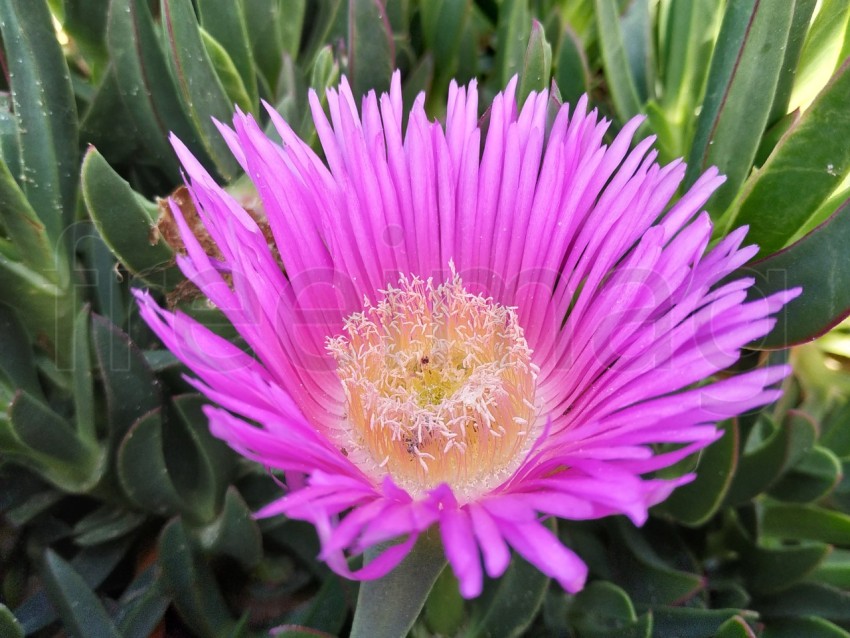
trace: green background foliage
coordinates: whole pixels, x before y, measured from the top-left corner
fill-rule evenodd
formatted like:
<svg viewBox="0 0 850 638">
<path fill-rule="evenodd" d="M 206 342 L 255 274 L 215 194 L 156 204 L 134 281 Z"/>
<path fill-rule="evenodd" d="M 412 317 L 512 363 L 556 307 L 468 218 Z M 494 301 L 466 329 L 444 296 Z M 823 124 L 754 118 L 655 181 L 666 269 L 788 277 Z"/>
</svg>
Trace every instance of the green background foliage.
<svg viewBox="0 0 850 638">
<path fill-rule="evenodd" d="M 229 120 L 236 106 L 268 124 L 265 101 L 320 153 L 307 108 L 308 90 L 322 94 L 346 73 L 357 95 L 388 88 L 392 71 L 400 68 L 406 109 L 423 90 L 429 115 L 442 119 L 450 80 L 478 79 L 484 107 L 514 74 L 519 76 L 519 99 L 551 87 L 553 100 L 574 103 L 584 92 L 612 122 L 611 137 L 634 115 L 646 116 L 637 136 L 656 136 L 661 159 L 687 158 L 689 184 L 707 167 L 716 164 L 729 180 L 708 204 L 718 238 L 744 223 L 762 251 L 740 274 L 756 277 L 758 295 L 802 284 L 806 293 L 783 310 L 777 329 L 746 353 L 738 369 L 789 361 L 794 369 L 779 403 L 723 424 L 724 438 L 674 471 L 698 470 L 698 478 L 657 508 L 641 530 L 620 518 L 589 522 L 550 521 L 553 530 L 591 566 L 588 588 L 571 597 L 520 558 L 474 602 L 461 599 L 451 572 L 441 573 L 426 599 L 382 620 L 390 635 L 443 636 L 710 637 L 850 637 L 850 323 L 850 203 L 850 5 L 844 0 L 11 0 L 0 0 L 3 75 L 0 95 L 0 636 L 194 636 L 214 638 L 348 635 L 358 598 L 358 585 L 336 577 L 319 560 L 315 530 L 282 517 L 256 521 L 250 513 L 280 493 L 277 477 L 234 454 L 207 431 L 200 398 L 182 377 L 183 369 L 141 323 L 129 290 L 143 287 L 219 332 L 236 338 L 220 314 L 190 293 L 174 263 L 175 245 L 157 229 L 160 204 L 182 181 L 167 135 L 173 131 L 243 203 L 254 194 L 210 119 Z M 366 636 L 382 610 L 363 595 L 355 630 Z"/>
</svg>

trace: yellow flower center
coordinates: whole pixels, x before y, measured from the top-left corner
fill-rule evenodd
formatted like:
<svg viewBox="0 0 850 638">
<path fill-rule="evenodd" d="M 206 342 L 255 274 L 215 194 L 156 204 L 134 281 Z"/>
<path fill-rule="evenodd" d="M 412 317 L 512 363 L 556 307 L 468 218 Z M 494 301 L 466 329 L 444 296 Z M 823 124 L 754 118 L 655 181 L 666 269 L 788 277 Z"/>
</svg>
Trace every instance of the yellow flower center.
<svg viewBox="0 0 850 638">
<path fill-rule="evenodd" d="M 343 335 L 328 340 L 327 348 L 338 364 L 338 373 L 347 401 L 346 427 L 340 444 L 351 459 L 374 477 L 388 472 L 396 482 L 415 497 L 444 482 L 450 485 L 459 498 L 472 498 L 499 485 L 514 472 L 532 444 L 536 413 L 535 398 L 538 369 L 531 361 L 531 353 L 514 310 L 467 291 L 455 273 L 450 280 L 436 287 L 430 281 L 401 277 L 399 285 L 381 292 L 385 296 L 376 306 L 366 300 L 364 310 L 347 318 Z"/>
</svg>

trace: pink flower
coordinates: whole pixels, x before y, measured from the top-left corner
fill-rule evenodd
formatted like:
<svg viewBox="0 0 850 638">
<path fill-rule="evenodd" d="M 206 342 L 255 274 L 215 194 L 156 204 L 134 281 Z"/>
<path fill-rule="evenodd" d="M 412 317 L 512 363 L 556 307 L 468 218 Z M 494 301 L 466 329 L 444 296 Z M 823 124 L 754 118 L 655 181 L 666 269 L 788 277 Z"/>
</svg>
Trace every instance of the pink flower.
<svg viewBox="0 0 850 638">
<path fill-rule="evenodd" d="M 682 161 L 658 166 L 650 137 L 628 150 L 640 119 L 629 122 L 607 147 L 602 142 L 609 125 L 581 99 L 573 110 L 564 105 L 547 127 L 548 94 L 532 94 L 518 111 L 513 80 L 492 104 L 483 147 L 475 84 L 450 89 L 445 125 L 427 120 L 420 95 L 404 132 L 399 74 L 387 95 L 368 94 L 359 113 L 347 82 L 328 94 L 329 122 L 315 93 L 309 98 L 327 165 L 269 108 L 283 146 L 267 138 L 252 117 L 239 113 L 221 132 L 258 192 L 274 237 L 275 251 L 253 218 L 219 187 L 178 139 L 173 141 L 203 223 L 223 258 L 209 257 L 173 205 L 188 255 L 178 260 L 182 270 L 231 321 L 253 353 L 247 354 L 183 314 L 164 311 L 146 293 L 139 294 L 142 315 L 164 343 L 197 375 L 191 382 L 219 406 L 206 408 L 212 432 L 249 459 L 285 472 L 290 490 L 258 513 L 311 521 L 322 539 L 322 557 L 337 573 L 360 580 L 380 577 L 399 563 L 426 529 L 438 525 L 447 557 L 467 598 L 480 594 L 484 573 L 498 578 L 508 566 L 510 547 L 573 593 L 586 580 L 586 565 L 540 522 L 547 515 L 577 520 L 623 514 L 641 525 L 649 509 L 694 475 L 669 480 L 652 475 L 717 440 L 716 422 L 775 400 L 787 367 L 759 369 L 721 381 L 700 383 L 737 361 L 741 347 L 772 329 L 774 313 L 800 290 L 749 303 L 744 300 L 752 279 L 724 279 L 754 256 L 756 247 L 740 248 L 746 229 L 735 231 L 709 250 L 712 224 L 701 208 L 723 178 L 712 168 L 667 211 L 685 173 Z M 399 537 L 401 541 L 357 572 L 350 572 L 345 556 Z"/>
</svg>

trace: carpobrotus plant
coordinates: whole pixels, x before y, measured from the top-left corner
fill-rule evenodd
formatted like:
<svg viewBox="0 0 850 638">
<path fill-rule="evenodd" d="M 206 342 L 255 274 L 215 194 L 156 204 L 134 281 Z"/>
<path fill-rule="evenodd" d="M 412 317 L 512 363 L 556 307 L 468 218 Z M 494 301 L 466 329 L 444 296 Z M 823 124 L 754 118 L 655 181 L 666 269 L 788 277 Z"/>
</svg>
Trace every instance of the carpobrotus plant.
<svg viewBox="0 0 850 638">
<path fill-rule="evenodd" d="M 357 636 L 848 636 L 849 545 L 847 327 L 840 325 L 813 344 L 801 345 L 841 322 L 849 306 L 847 176 L 850 171 L 846 3 L 728 1 L 428 1 L 0 0 L 7 96 L 0 124 L 0 351 L 2 525 L 0 635 L 142 636 L 352 635 Z"/>
</svg>

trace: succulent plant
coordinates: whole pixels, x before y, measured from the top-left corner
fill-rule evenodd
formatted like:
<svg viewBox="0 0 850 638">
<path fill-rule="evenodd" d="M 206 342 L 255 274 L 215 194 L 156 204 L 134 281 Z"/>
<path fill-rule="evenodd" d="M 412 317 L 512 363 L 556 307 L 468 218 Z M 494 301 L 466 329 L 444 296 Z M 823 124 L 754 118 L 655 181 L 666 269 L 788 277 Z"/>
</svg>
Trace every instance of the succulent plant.
<svg viewBox="0 0 850 638">
<path fill-rule="evenodd" d="M 850 322 L 850 142 L 850 5 L 842 0 L 211 0 L 0 0 L 3 71 L 0 120 L 0 636 L 197 636 L 202 637 L 348 635 L 357 602 L 357 585 L 335 575 L 318 559 L 319 543 L 313 526 L 280 516 L 257 521 L 251 514 L 279 495 L 281 476 L 239 457 L 210 434 L 197 390 L 183 377 L 185 369 L 142 322 L 130 291 L 141 287 L 242 347 L 248 346 L 175 266 L 175 256 L 185 251 L 163 199 L 173 198 L 191 221 L 193 212 L 168 135 L 174 133 L 263 227 L 263 207 L 214 123 L 231 120 L 236 109 L 253 114 L 273 137 L 264 102 L 283 116 L 300 137 L 322 152 L 309 114 L 308 91 L 321 98 L 346 75 L 356 97 L 389 88 L 394 69 L 401 70 L 404 113 L 424 90 L 428 115 L 442 120 L 450 81 L 478 80 L 484 106 L 517 74 L 519 100 L 550 86 L 554 100 L 573 103 L 583 94 L 612 120 L 611 137 L 635 114 L 647 115 L 637 136 L 655 135 L 661 158 L 688 160 L 687 187 L 711 164 L 728 178 L 708 204 L 718 240 L 743 224 L 762 251 L 737 274 L 754 277 L 758 296 L 802 285 L 804 296 L 781 311 L 777 328 L 750 348 L 737 369 L 790 362 L 794 371 L 779 402 L 724 423 L 722 439 L 671 471 L 697 471 L 697 478 L 656 508 L 642 529 L 620 517 L 578 523 L 551 520 L 546 524 L 590 565 L 589 585 L 572 596 L 516 555 L 502 579 L 486 581 L 482 596 L 466 602 L 448 569 L 413 610 L 411 636 L 603 636 L 850 637 Z"/>
</svg>

